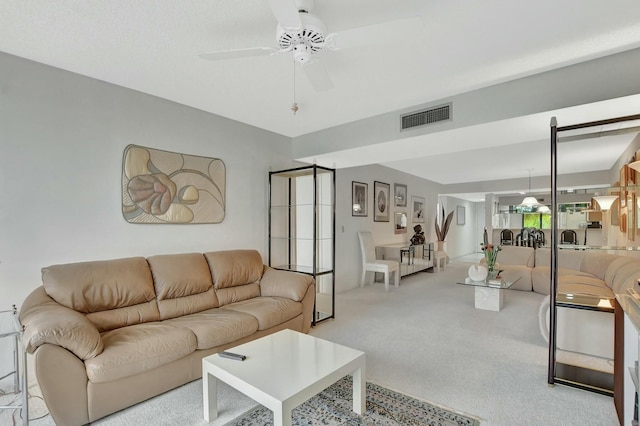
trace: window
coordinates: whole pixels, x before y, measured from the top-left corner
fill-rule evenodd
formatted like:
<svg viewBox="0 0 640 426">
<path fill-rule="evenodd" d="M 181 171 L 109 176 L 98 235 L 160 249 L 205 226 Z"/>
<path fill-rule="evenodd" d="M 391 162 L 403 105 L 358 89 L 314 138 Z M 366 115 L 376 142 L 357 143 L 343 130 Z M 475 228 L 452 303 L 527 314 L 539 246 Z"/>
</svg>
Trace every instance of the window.
<svg viewBox="0 0 640 426">
<path fill-rule="evenodd" d="M 551 214 L 545 213 L 523 213 L 523 227 L 531 227 L 541 229 L 551 229 Z"/>
</svg>

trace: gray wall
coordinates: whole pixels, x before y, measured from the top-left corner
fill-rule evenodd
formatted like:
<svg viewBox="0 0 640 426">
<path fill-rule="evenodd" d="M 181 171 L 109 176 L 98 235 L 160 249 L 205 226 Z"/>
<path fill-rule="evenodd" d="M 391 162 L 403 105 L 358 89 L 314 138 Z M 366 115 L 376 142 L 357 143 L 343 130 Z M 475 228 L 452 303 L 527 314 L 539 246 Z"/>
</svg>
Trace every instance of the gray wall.
<svg viewBox="0 0 640 426">
<path fill-rule="evenodd" d="M 7 309 L 14 303 L 19 306 L 28 293 L 41 284 L 40 268 L 51 264 L 167 253 L 194 252 L 239 248 L 257 248 L 266 258 L 267 238 L 267 208 L 268 170 L 291 167 L 291 142 L 288 138 L 168 101 L 71 73 L 0 53 L 0 224 L 0 309 Z M 188 154 L 220 158 L 225 162 L 227 174 L 226 217 L 221 224 L 193 225 L 132 225 L 123 220 L 121 209 L 121 176 L 123 150 L 129 143 Z"/>
<path fill-rule="evenodd" d="M 421 223 L 427 242 L 436 242 L 434 226 L 438 201 L 444 203 L 446 212 L 453 210 L 459 205 L 466 207 L 466 225 L 457 225 L 455 215 L 448 234 L 445 247 L 450 257 L 456 257 L 474 252 L 476 227 L 475 222 L 476 207 L 474 203 L 449 197 L 438 198 L 442 185 L 382 166 L 374 166 L 348 168 L 338 170 L 336 176 L 337 193 L 336 212 L 336 292 L 341 292 L 357 287 L 360 279 L 362 260 L 357 233 L 361 231 L 372 232 L 375 245 L 391 243 L 407 242 L 412 237 L 414 224 L 411 220 L 411 196 L 417 196 L 425 198 L 425 222 Z M 407 207 L 390 207 L 391 222 L 375 222 L 373 218 L 373 196 L 374 180 L 390 184 L 392 195 L 394 183 L 407 185 Z M 353 181 L 368 183 L 368 217 L 353 217 L 351 211 L 352 207 L 351 190 Z M 393 214 L 397 211 L 406 211 L 409 218 L 407 232 L 403 234 L 394 234 Z"/>
</svg>

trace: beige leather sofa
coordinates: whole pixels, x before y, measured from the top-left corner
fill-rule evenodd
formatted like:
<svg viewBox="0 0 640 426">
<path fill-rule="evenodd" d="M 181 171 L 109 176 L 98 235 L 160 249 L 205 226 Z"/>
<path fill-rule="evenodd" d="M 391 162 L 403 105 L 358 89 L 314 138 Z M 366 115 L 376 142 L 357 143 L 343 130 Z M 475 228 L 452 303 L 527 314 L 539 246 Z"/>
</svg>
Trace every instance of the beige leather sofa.
<svg viewBox="0 0 640 426">
<path fill-rule="evenodd" d="M 610 254 L 596 250 L 559 249 L 558 254 L 558 291 L 565 294 L 596 296 L 603 298 L 611 298 L 620 293 L 624 294 L 627 288 L 632 288 L 640 277 L 640 258 Z M 614 334 L 614 315 L 608 312 L 567 308 L 557 308 L 557 349 L 607 360 L 613 360 Z M 540 305 L 538 318 L 542 336 L 548 342 L 549 333 L 550 287 L 550 274 L 551 252 L 550 248 L 534 248 L 515 246 L 504 246 L 497 259 L 504 278 L 508 280 L 521 277 L 511 289 L 530 291 L 546 295 Z"/>
<path fill-rule="evenodd" d="M 315 284 L 310 276 L 277 270 L 264 266 L 260 254 L 252 249 L 216 252 L 163 255 L 49 266 L 42 269 L 43 286 L 32 292 L 21 306 L 20 319 L 25 327 L 24 342 L 28 353 L 33 354 L 36 376 L 47 406 L 56 424 L 67 426 L 85 424 L 201 377 L 201 360 L 205 356 L 286 328 L 306 333 L 310 330 L 314 302 Z"/>
</svg>

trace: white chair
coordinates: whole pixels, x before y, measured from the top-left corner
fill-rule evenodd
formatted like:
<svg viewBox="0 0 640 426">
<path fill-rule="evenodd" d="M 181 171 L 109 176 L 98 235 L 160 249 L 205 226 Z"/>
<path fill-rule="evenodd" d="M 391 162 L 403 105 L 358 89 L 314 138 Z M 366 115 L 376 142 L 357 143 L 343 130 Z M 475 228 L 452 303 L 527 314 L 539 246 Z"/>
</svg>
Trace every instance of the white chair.
<svg viewBox="0 0 640 426">
<path fill-rule="evenodd" d="M 376 259 L 375 250 L 371 233 L 369 232 L 358 232 L 358 237 L 359 237 L 363 263 L 362 268 L 362 274 L 360 286 L 364 286 L 367 272 L 379 272 L 384 274 L 384 278 L 385 290 L 388 291 L 389 287 L 389 277 L 390 273 L 395 272 L 395 286 L 398 287 L 400 278 L 399 273 L 399 263 L 395 261 L 381 260 Z"/>
</svg>

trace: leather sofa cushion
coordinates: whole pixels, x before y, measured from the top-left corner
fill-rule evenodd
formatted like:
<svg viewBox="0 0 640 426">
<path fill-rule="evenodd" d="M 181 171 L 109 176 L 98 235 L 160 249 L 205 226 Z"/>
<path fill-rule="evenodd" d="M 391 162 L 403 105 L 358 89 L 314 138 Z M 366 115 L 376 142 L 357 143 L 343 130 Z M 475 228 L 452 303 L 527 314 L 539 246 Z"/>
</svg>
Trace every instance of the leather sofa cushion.
<svg viewBox="0 0 640 426">
<path fill-rule="evenodd" d="M 79 358 L 83 360 L 93 357 L 103 351 L 103 342 L 96 326 L 92 323 L 82 314 L 59 304 L 47 295 L 43 287 L 39 287 L 27 297 L 20 312 L 20 320 L 25 329 L 23 337 L 23 343 L 28 353 L 34 353 L 37 348 L 46 343 L 60 346 L 70 351 Z"/>
<path fill-rule="evenodd" d="M 263 263 L 260 254 L 254 250 L 231 250 L 227 251 L 208 252 L 204 254 L 210 268 L 213 282 L 216 290 L 226 288 L 254 283 L 257 283 L 261 278 L 263 270 Z"/>
<path fill-rule="evenodd" d="M 147 259 L 153 276 L 155 290 L 161 319 L 173 318 L 217 307 L 218 301 L 213 289 L 212 279 L 208 264 L 204 256 L 198 253 L 188 253 L 186 254 L 177 254 L 152 256 Z"/>
<path fill-rule="evenodd" d="M 86 317 L 97 327 L 100 332 L 108 331 L 116 328 L 129 326 L 145 322 L 151 322 L 159 320 L 159 312 L 155 298 L 152 301 L 132 306 L 115 309 L 101 311 L 87 314 Z"/>
<path fill-rule="evenodd" d="M 48 295 L 62 305 L 84 314 L 102 331 L 118 328 L 145 322 L 157 321 L 159 317 L 151 273 L 145 257 L 133 257 L 113 260 L 84 262 L 61 265 L 54 265 L 42 268 L 43 285 Z"/>
<path fill-rule="evenodd" d="M 42 278 L 44 287 L 48 295 L 62 305 L 83 313 L 88 313 L 129 306 L 147 302 L 155 298 L 152 277 L 146 259 L 142 257 L 137 257 L 102 261 L 94 261 L 50 266 L 42 268 Z"/>
<path fill-rule="evenodd" d="M 245 300 L 260 296 L 260 285 L 256 282 L 251 284 L 237 286 L 215 290 L 220 306 Z"/>
<path fill-rule="evenodd" d="M 121 328 L 103 333 L 104 350 L 97 356 L 85 361 L 85 365 L 90 382 L 98 383 L 107 382 L 138 374 L 158 367 L 183 357 L 196 350 L 196 337 L 193 332 L 186 328 L 173 326 L 157 323 L 145 323 Z"/>
<path fill-rule="evenodd" d="M 221 309 L 247 313 L 255 317 L 258 322 L 258 330 L 264 330 L 275 326 L 281 324 L 302 314 L 302 303 L 293 301 L 289 299 L 274 297 L 257 297 L 251 299 L 223 306 Z"/>
<path fill-rule="evenodd" d="M 254 333 L 258 330 L 258 321 L 254 316 L 237 311 L 222 309 L 214 309 L 184 316 L 163 322 L 168 325 L 184 327 L 190 330 L 195 334 L 197 341 L 197 350 L 208 349 L 236 341 L 241 339 Z"/>
<path fill-rule="evenodd" d="M 308 275 L 279 270 L 264 266 L 263 276 L 260 282 L 260 292 L 262 296 L 274 296 L 288 298 L 297 301 L 302 301 L 307 292 L 309 287 L 314 281 L 312 277 Z M 283 281 L 288 284 L 283 285 Z"/>
</svg>

